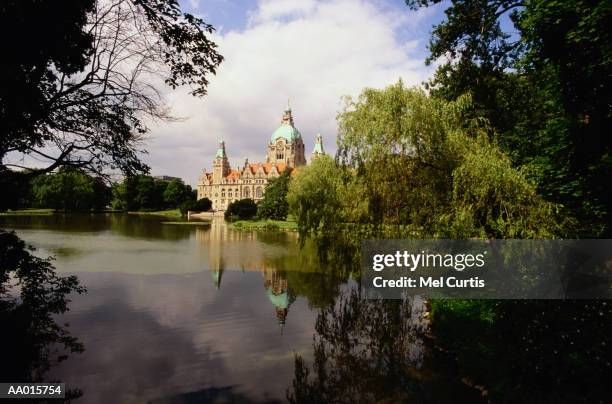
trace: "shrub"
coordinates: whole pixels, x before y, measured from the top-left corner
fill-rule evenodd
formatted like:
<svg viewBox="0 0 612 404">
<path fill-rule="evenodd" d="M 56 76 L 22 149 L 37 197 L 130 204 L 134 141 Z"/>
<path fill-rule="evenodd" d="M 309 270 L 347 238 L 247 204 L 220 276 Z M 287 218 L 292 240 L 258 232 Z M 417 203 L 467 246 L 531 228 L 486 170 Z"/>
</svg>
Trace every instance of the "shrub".
<svg viewBox="0 0 612 404">
<path fill-rule="evenodd" d="M 182 215 L 186 215 L 188 211 L 200 212 L 204 212 L 209 211 L 212 206 L 212 202 L 207 198 L 203 198 L 196 201 L 190 200 L 185 201 L 178 206 Z"/>
<path fill-rule="evenodd" d="M 229 221 L 232 221 L 236 219 L 244 220 L 248 220 L 253 218 L 257 213 L 257 206 L 253 200 L 249 198 L 246 198 L 230 203 L 224 215 L 225 219 Z"/>
<path fill-rule="evenodd" d="M 202 198 L 194 202 L 192 210 L 194 211 L 201 212 L 205 212 L 210 210 L 212 206 L 212 202 L 210 199 L 206 198 Z"/>
</svg>

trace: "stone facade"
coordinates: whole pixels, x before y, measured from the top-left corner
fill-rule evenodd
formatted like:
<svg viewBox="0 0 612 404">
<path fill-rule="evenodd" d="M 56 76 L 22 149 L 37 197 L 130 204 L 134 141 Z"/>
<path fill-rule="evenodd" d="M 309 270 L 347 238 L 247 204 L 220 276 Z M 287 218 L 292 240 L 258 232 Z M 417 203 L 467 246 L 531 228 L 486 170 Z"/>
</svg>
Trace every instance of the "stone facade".
<svg viewBox="0 0 612 404">
<path fill-rule="evenodd" d="M 212 202 L 212 209 L 216 211 L 224 211 L 231 202 L 241 199 L 250 198 L 257 202 L 262 199 L 267 185 L 270 179 L 278 177 L 285 170 L 293 170 L 298 167 L 306 164 L 305 153 L 305 147 L 300 133 L 294 124 L 291 110 L 288 105 L 283 114 L 280 127 L 273 133 L 267 145 L 266 163 L 249 163 L 248 158 L 241 167 L 232 169 L 229 164 L 224 141 L 220 142 L 214 159 L 212 172 L 203 171 L 200 176 L 197 187 L 198 199 L 209 198 Z M 312 156 L 323 153 L 322 140 L 319 133 Z"/>
</svg>

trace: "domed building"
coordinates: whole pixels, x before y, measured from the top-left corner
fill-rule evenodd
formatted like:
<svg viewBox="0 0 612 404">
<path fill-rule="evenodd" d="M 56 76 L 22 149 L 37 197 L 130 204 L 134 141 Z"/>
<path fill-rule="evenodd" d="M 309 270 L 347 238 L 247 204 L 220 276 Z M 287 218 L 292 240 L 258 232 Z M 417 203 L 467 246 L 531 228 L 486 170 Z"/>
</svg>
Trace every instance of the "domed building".
<svg viewBox="0 0 612 404">
<path fill-rule="evenodd" d="M 274 131 L 267 146 L 268 150 L 266 163 L 276 162 L 275 163 L 285 164 L 289 167 L 295 167 L 306 164 L 304 145 L 300 132 L 294 125 L 291 109 L 288 105 L 285 110 L 282 118 L 280 127 Z"/>
<path fill-rule="evenodd" d="M 198 181 L 197 192 L 198 199 L 209 198 L 212 202 L 212 210 L 217 211 L 225 211 L 231 202 L 241 199 L 250 198 L 257 202 L 262 199 L 269 180 L 278 177 L 286 170 L 292 170 L 307 163 L 305 156 L 305 148 L 300 131 L 295 127 L 291 109 L 288 105 L 283 113 L 280 126 L 273 132 L 267 145 L 266 161 L 261 163 L 250 163 L 247 158 L 242 166 L 232 169 L 229 164 L 224 141 L 220 142 L 214 159 L 212 172 L 202 171 Z M 313 158 L 323 153 L 322 138 L 318 133 L 312 155 Z"/>
</svg>

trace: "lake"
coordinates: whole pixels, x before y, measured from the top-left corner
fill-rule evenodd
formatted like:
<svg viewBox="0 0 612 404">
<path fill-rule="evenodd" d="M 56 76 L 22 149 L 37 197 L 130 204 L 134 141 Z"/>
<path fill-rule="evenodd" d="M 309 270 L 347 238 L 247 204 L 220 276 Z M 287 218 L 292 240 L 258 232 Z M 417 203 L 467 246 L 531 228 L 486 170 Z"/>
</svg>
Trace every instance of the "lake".
<svg viewBox="0 0 612 404">
<path fill-rule="evenodd" d="M 319 311 L 334 308 L 340 295 L 345 296 L 356 289 L 356 282 L 335 270 L 321 266 L 309 242 L 300 250 L 296 232 L 234 231 L 220 219 L 203 225 L 185 225 L 168 223 L 169 218 L 120 214 L 49 215 L 0 217 L 1 228 L 15 230 L 20 237 L 37 249 L 36 254 L 42 257 L 54 256 L 56 269 L 62 274 L 76 274 L 87 290 L 86 294 L 73 296 L 69 311 L 56 321 L 69 324 L 69 331 L 86 347 L 84 352 L 70 355 L 68 359 L 51 368 L 46 379 L 64 381 L 69 388 L 82 390 L 82 395 L 76 402 L 99 403 L 284 402 L 294 379 L 296 354 L 308 361 L 313 361 L 313 341 Z M 401 351 L 414 365 L 413 371 L 422 375 L 432 367 L 422 360 L 423 345 L 412 339 L 396 343 L 410 345 Z M 375 327 L 377 309 L 371 306 L 364 313 L 375 316 L 361 324 Z M 449 381 L 443 379 L 436 389 L 456 395 Z M 318 338 L 333 350 L 345 342 Z M 342 327 L 353 327 L 355 321 L 338 320 Z M 411 324 L 418 324 L 418 318 L 409 313 L 406 317 Z M 383 340 L 387 334 L 384 328 L 377 340 Z M 362 350 L 359 341 L 352 349 Z M 399 330 L 403 338 L 410 333 Z M 399 338 L 389 331 L 389 338 Z M 361 304 L 355 299 L 352 306 Z M 322 333 L 326 326 L 319 324 Z"/>
<path fill-rule="evenodd" d="M 220 219 L 208 225 L 180 225 L 162 223 L 173 219 L 117 214 L 101 215 L 64 215 L 21 217 L 1 217 L 3 228 L 13 229 L 27 242 L 36 248 L 39 256 L 54 255 L 57 272 L 76 274 L 88 290 L 87 294 L 74 296 L 70 311 L 60 320 L 69 322 L 71 333 L 85 345 L 85 352 L 75 355 L 51 370 L 51 376 L 85 392 L 80 401 L 105 403 L 116 402 L 142 402 L 194 392 L 213 387 L 222 395 L 248 398 L 255 401 L 283 400 L 293 377 L 294 353 L 308 354 L 311 349 L 315 309 L 310 307 L 308 299 L 298 293 L 300 277 L 287 274 L 299 271 L 318 278 L 316 260 L 306 258 L 298 249 L 296 233 L 279 232 L 275 233 L 233 231 Z M 319 300 L 333 299 L 333 296 L 320 296 Z"/>
</svg>

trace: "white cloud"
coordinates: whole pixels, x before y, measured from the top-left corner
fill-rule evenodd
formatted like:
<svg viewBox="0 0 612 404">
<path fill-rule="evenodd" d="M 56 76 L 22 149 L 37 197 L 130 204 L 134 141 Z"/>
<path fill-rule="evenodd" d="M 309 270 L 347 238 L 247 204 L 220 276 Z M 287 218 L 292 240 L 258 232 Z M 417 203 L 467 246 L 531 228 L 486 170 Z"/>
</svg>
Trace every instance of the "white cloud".
<svg viewBox="0 0 612 404">
<path fill-rule="evenodd" d="M 202 168 L 210 168 L 218 141 L 224 138 L 232 167 L 242 163 L 246 156 L 251 161 L 262 161 L 269 137 L 279 124 L 283 108 L 290 97 L 296 125 L 302 133 L 309 155 L 317 131 L 321 130 L 327 151 L 335 152 L 336 115 L 340 108 L 340 97 L 345 94 L 356 95 L 365 87 L 382 87 L 395 82 L 400 76 L 407 84 L 419 84 L 430 74 L 432 67 L 424 67 L 422 55 L 416 55 L 415 48 L 423 44 L 399 40 L 396 33 L 420 22 L 421 16 L 409 12 L 399 15 L 374 4 L 355 0 L 316 1 L 312 0 L 262 0 L 249 16 L 249 22 L 244 30 L 220 33 L 215 38 L 225 59 L 216 76 L 211 78 L 208 95 L 202 99 L 193 98 L 184 91 L 169 92 L 166 99 L 176 115 L 187 118 L 183 121 L 154 126 L 147 147 L 150 153 L 145 159 L 152 167 L 152 173 L 182 176 L 188 183 L 194 184 Z"/>
</svg>

